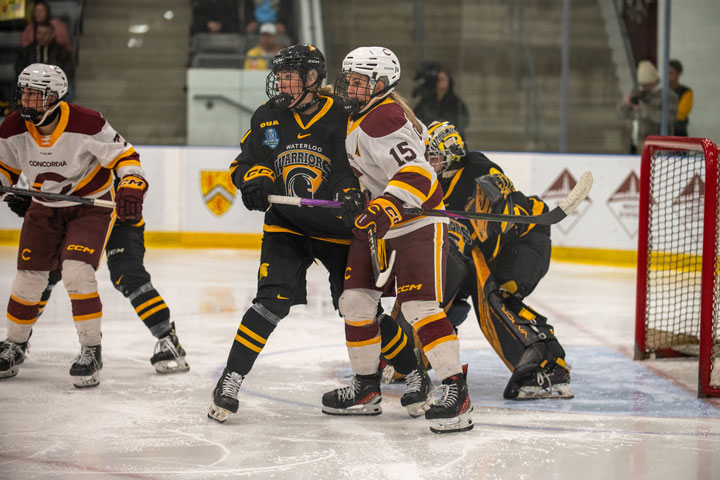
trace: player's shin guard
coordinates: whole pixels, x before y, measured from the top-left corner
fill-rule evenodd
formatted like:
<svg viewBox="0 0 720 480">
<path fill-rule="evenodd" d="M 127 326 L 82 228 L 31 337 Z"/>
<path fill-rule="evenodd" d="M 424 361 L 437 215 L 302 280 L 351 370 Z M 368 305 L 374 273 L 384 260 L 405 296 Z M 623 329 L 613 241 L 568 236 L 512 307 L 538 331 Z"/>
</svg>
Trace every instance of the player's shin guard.
<svg viewBox="0 0 720 480">
<path fill-rule="evenodd" d="M 161 338 L 167 334 L 171 329 L 169 309 L 161 296 L 149 281 L 128 295 L 130 301 L 138 316 L 155 337 Z"/>
<path fill-rule="evenodd" d="M 239 373 L 244 376 L 248 374 L 252 368 L 258 356 L 266 344 L 268 338 L 275 328 L 280 319 L 271 312 L 260 303 L 256 303 L 249 309 L 245 313 L 239 326 L 227 360 L 227 366 L 230 371 Z"/>
<path fill-rule="evenodd" d="M 383 313 L 379 318 L 381 335 L 381 353 L 387 364 L 391 365 L 394 370 L 403 376 L 408 374 L 417 368 L 418 361 L 414 351 L 414 343 L 392 317 Z M 383 383 L 390 383 L 385 380 L 383 376 Z"/>
</svg>

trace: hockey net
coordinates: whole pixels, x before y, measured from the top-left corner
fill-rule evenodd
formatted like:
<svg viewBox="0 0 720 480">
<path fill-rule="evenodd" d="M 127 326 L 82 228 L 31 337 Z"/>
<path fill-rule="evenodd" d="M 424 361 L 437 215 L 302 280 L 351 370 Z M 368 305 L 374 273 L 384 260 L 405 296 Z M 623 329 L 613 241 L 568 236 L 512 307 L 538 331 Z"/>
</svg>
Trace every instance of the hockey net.
<svg viewBox="0 0 720 480">
<path fill-rule="evenodd" d="M 635 359 L 697 355 L 699 359 L 699 396 L 720 396 L 720 272 L 718 268 L 720 211 L 718 207 L 718 147 L 708 139 L 650 136 L 644 144 L 641 161 L 635 348 Z"/>
</svg>

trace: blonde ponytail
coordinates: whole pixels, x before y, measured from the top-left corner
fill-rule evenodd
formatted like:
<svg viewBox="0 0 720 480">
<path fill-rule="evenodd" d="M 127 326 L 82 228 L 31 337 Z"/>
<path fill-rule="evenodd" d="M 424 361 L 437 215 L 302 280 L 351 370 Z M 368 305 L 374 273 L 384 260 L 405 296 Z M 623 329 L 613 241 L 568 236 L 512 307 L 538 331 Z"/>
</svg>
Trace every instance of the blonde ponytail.
<svg viewBox="0 0 720 480">
<path fill-rule="evenodd" d="M 409 121 L 412 123 L 413 127 L 419 135 L 422 135 L 423 129 L 420 122 L 417 118 L 413 111 L 409 106 L 406 100 L 398 93 L 393 91 L 389 95 L 403 110 Z"/>
</svg>

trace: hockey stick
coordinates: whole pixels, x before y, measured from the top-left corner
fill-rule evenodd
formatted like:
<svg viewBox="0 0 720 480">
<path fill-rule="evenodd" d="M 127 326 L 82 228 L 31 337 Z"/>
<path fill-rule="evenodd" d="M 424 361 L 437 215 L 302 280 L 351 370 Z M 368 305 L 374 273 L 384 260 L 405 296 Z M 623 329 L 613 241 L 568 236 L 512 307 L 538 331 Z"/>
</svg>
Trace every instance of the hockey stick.
<svg viewBox="0 0 720 480">
<path fill-rule="evenodd" d="M 376 232 L 374 226 L 367 229 L 370 253 L 376 288 L 382 288 L 387 283 L 393 268 L 395 260 L 396 250 L 392 251 L 386 268 L 382 270 L 380 265 L 378 253 L 378 244 L 376 236 Z"/>
<path fill-rule="evenodd" d="M 457 219 L 484 220 L 498 222 L 511 222 L 519 224 L 527 224 L 550 225 L 560 222 L 576 209 L 587 196 L 592 186 L 593 180 L 593 175 L 589 171 L 582 174 L 576 185 L 563 201 L 559 205 L 548 212 L 537 215 L 512 215 L 458 211 L 454 210 L 429 210 L 413 207 L 406 207 L 403 212 L 408 215 L 423 216 L 448 217 Z M 313 206 L 331 208 L 339 208 L 343 203 L 338 201 L 269 195 L 268 199 L 271 203 L 300 206 Z"/>
<path fill-rule="evenodd" d="M 11 187 L 7 187 L 0 185 L 0 192 L 5 193 L 12 193 L 18 195 L 39 197 L 51 200 L 66 201 L 115 209 L 116 203 L 113 201 L 82 197 L 55 193 L 38 191 Z"/>
<path fill-rule="evenodd" d="M 390 255 L 387 266 L 384 270 L 381 268 L 378 255 L 378 244 L 376 236 L 376 232 L 374 228 L 368 228 L 368 233 L 369 247 L 375 282 L 377 288 L 382 288 L 389 279 L 395 260 L 396 252 L 393 250 Z M 329 200 L 315 199 L 309 199 L 297 197 L 293 197 L 273 195 L 269 195 L 268 199 L 270 203 L 296 206 L 313 206 L 329 208 L 340 208 L 343 202 Z"/>
</svg>

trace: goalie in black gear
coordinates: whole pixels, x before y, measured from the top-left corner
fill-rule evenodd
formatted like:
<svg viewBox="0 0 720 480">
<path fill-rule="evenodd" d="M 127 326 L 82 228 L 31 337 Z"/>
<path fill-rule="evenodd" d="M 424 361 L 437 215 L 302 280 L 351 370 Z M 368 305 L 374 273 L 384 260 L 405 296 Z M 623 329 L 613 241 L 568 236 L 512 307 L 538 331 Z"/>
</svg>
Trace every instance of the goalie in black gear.
<svg viewBox="0 0 720 480">
<path fill-rule="evenodd" d="M 465 320 L 470 308 L 466 299 L 472 298 L 474 310 L 483 333 L 512 374 L 503 394 L 506 399 L 571 398 L 569 366 L 565 363 L 565 353 L 546 318 L 525 304 L 522 300 L 532 292 L 549 267 L 551 247 L 550 226 L 492 222 L 473 220 L 453 221 L 450 226 L 451 251 L 448 259 L 444 309 L 455 329 Z M 533 215 L 547 212 L 548 208 L 540 198 L 517 191 L 502 169 L 479 151 L 469 151 L 457 129 L 447 122 L 433 122 L 429 128 L 428 156 L 440 178 L 445 193 L 444 200 L 447 209 L 520 215 Z"/>
<path fill-rule="evenodd" d="M 151 283 L 151 278 L 144 265 L 145 248 L 144 243 L 144 219 L 138 220 L 116 221 L 111 231 L 105 250 L 108 262 L 108 268 L 113 286 L 129 299 L 138 316 L 157 340 L 150 362 L 159 374 L 189 371 L 185 350 L 179 343 L 174 323 L 170 321 L 170 311 L 164 300 Z M 23 218 L 32 201 L 30 196 L 8 195 L 6 200 L 11 210 L 19 216 Z M 48 284 L 40 299 L 38 315 L 42 314 L 54 288 L 61 278 L 61 274 L 59 270 L 49 272 Z"/>
</svg>

